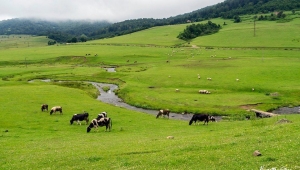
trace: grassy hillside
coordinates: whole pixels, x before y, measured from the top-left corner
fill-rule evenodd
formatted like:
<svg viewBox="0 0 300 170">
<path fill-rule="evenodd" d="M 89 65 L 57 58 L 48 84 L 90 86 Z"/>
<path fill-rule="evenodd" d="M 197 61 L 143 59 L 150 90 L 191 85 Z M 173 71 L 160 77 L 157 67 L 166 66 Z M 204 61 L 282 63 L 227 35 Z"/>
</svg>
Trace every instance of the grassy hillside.
<svg viewBox="0 0 300 170">
<path fill-rule="evenodd" d="M 34 47 L 36 47 L 44 46 L 48 45 L 48 41 L 50 40 L 43 36 L 39 36 L 21 35 L 0 35 L 0 50 L 14 48 Z"/>
<path fill-rule="evenodd" d="M 111 39 L 98 40 L 75 44 L 49 46 L 43 45 L 47 40 L 43 37 L 35 37 L 42 40 L 35 47 L 21 46 L 9 48 L 0 45 L 0 100 L 2 104 L 0 116 L 0 142 L 3 148 L 0 152 L 0 169 L 84 169 L 89 168 L 96 169 L 100 167 L 104 169 L 265 169 L 276 168 L 299 169 L 297 154 L 299 122 L 299 115 L 283 115 L 267 119 L 257 119 L 247 109 L 255 108 L 267 111 L 283 106 L 300 106 L 299 70 L 300 64 L 298 35 L 296 31 L 300 23 L 300 19 L 295 19 L 290 22 L 281 23 L 264 21 L 257 23 L 257 35 L 253 37 L 253 23 L 249 19 L 236 25 L 229 20 L 214 19 L 213 22 L 221 24 L 228 23 L 216 34 L 197 38 L 188 43 L 175 38 L 187 25 L 159 27 Z M 226 115 L 228 119 L 224 118 L 221 122 L 211 123 L 207 126 L 189 126 L 187 121 L 160 118 L 156 120 L 153 115 L 131 111 L 95 100 L 98 92 L 92 85 L 84 83 L 83 81 L 105 82 L 118 84 L 121 89 L 116 92 L 125 102 L 140 107 L 152 109 L 169 108 L 172 112 L 207 113 L 214 115 Z M 90 112 L 90 119 L 95 118 L 101 111 L 107 111 L 113 122 L 112 132 L 105 132 L 103 127 L 97 132 L 86 133 L 86 125 L 69 125 L 71 115 L 85 111 Z M 48 112 L 41 112 L 39 106 L 45 102 L 51 107 L 60 104 L 63 108 L 63 115 L 57 114 L 50 116 Z M 263 156 L 257 157 L 251 155 L 256 150 L 260 150 Z M 116 67 L 116 72 L 106 72 L 105 67 Z M 209 90 L 211 94 L 198 94 L 199 89 Z M 57 80 L 74 80 L 74 83 L 61 83 Z M 52 79 L 52 82 L 43 82 L 38 79 Z M 251 120 L 245 121 L 245 115 L 251 115 Z M 25 43 L 16 39 L 14 43 Z M 171 135 L 175 139 L 166 139 Z M 287 123 L 281 119 L 292 121 Z M 174 90 L 180 88 L 180 93 Z"/>
<path fill-rule="evenodd" d="M 299 117 L 295 115 L 259 120 L 240 121 L 230 122 L 226 121 L 211 123 L 207 126 L 188 126 L 188 122 L 163 119 L 157 119 L 153 116 L 107 105 L 93 99 L 80 90 L 50 85 L 36 81 L 29 84 L 23 84 L 1 87 L 0 93 L 1 97 L 0 101 L 5 104 L 0 115 L 1 132 L 0 139 L 2 147 L 0 169 L 79 169 L 103 167 L 103 169 L 223 169 L 258 169 L 263 166 L 267 168 L 276 167 L 284 167 L 297 170 L 298 158 L 294 156 L 300 154 L 296 148 L 299 144 L 298 139 Z M 72 115 L 84 110 L 90 113 L 90 118 L 94 118 L 99 112 L 106 111 L 113 121 L 113 128 L 111 132 L 104 132 L 104 128 L 100 128 L 98 132 L 86 133 L 86 125 L 69 125 L 69 121 Z M 51 106 L 58 105 L 63 105 L 63 115 L 55 114 L 51 116 L 46 112 L 41 112 L 39 107 L 41 103 L 47 103 Z M 264 155 L 260 157 L 252 156 L 253 150 L 259 150 Z M 276 123 L 283 118 L 293 121 L 293 123 Z M 175 139 L 166 139 L 171 135 Z"/>
</svg>

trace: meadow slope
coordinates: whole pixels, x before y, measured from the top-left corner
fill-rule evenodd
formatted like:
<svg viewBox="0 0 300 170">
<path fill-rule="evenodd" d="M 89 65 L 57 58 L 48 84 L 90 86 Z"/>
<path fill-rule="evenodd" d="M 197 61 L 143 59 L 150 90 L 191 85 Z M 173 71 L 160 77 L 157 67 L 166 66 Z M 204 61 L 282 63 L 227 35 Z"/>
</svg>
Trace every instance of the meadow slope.
<svg viewBox="0 0 300 170">
<path fill-rule="evenodd" d="M 268 169 L 273 168 L 300 169 L 298 148 L 300 144 L 298 132 L 300 118 L 298 114 L 282 115 L 266 119 L 258 119 L 248 110 L 253 108 L 268 111 L 284 106 L 300 106 L 299 70 L 300 66 L 299 50 L 300 44 L 297 32 L 300 24 L 297 12 L 291 22 L 275 22 L 265 21 L 257 23 L 257 35 L 253 37 L 253 23 L 249 16 L 244 16 L 245 20 L 237 25 L 229 20 L 215 19 L 211 21 L 219 24 L 228 23 L 216 34 L 197 38 L 187 43 L 175 37 L 188 25 L 187 24 L 154 28 L 131 34 L 110 39 L 96 40 L 77 44 L 46 46 L 48 39 L 44 37 L 30 37 L 27 44 L 20 38 L 2 38 L 0 45 L 0 100 L 1 104 L 0 123 L 0 141 L 2 148 L 0 152 L 0 169 L 91 169 L 174 169 Z M 173 112 L 180 113 L 186 111 L 191 114 L 200 113 L 224 116 L 221 122 L 210 122 L 208 126 L 198 125 L 189 126 L 187 121 L 162 118 L 156 120 L 154 116 L 103 103 L 97 100 L 98 90 L 86 81 L 113 83 L 119 86 L 117 93 L 124 101 L 134 106 L 151 109 L 169 108 Z M 96 117 L 99 112 L 106 111 L 113 122 L 112 132 L 105 132 L 103 127 L 96 132 L 85 133 L 87 125 L 70 125 L 71 115 L 85 111 L 90 114 L 90 120 Z M 63 108 L 63 115 L 55 114 L 50 116 L 49 112 L 42 112 L 39 107 L 45 102 L 51 107 L 60 104 Z M 255 157 L 251 154 L 256 150 L 260 150 L 263 156 Z M 117 72 L 106 72 L 107 67 L 115 67 Z M 209 90 L 211 94 L 198 94 L 201 89 Z M 245 115 L 251 115 L 251 120 L 245 120 Z M 51 79 L 51 82 L 43 82 L 42 79 Z M 167 139 L 167 136 L 174 136 L 174 139 Z"/>
</svg>

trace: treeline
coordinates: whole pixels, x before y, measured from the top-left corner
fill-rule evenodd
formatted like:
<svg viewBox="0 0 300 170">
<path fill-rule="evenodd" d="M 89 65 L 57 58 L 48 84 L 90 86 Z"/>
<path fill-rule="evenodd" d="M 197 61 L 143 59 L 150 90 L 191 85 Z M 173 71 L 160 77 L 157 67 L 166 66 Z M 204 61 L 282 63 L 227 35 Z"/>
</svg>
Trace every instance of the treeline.
<svg viewBox="0 0 300 170">
<path fill-rule="evenodd" d="M 146 18 L 128 20 L 112 24 L 107 22 L 95 22 L 95 23 L 79 21 L 57 22 L 52 22 L 32 20 L 26 20 L 16 19 L 0 21 L 0 34 L 4 35 L 15 34 L 45 35 L 58 42 L 66 42 L 74 40 L 81 41 L 118 36 L 135 32 L 157 26 L 180 24 L 187 23 L 187 21 L 192 22 L 196 22 L 219 17 L 226 19 L 234 19 L 235 22 L 240 22 L 239 15 L 252 14 L 265 15 L 268 13 L 278 11 L 285 11 L 300 10 L 300 0 L 225 0 L 224 2 L 211 6 L 206 7 L 192 12 L 167 18 L 160 19 Z"/>
<path fill-rule="evenodd" d="M 225 0 L 224 2 L 211 6 L 206 7 L 192 12 L 172 17 L 160 19 L 145 19 L 128 20 L 110 25 L 110 26 L 102 28 L 92 33 L 91 36 L 97 38 L 103 38 L 117 36 L 125 34 L 131 33 L 156 26 L 169 25 L 188 23 L 186 21 L 197 22 L 214 18 L 220 17 L 226 19 L 234 19 L 235 22 L 241 22 L 239 15 L 252 14 L 265 14 L 276 11 L 290 11 L 300 9 L 300 0 Z"/>
<path fill-rule="evenodd" d="M 221 27 L 221 26 L 211 22 L 212 21 L 208 21 L 208 23 L 204 24 L 193 24 L 186 27 L 183 32 L 178 35 L 177 38 L 184 40 L 189 40 L 195 38 L 199 36 L 202 36 L 212 34 L 218 32 Z"/>
<path fill-rule="evenodd" d="M 39 20 L 33 19 L 21 19 L 15 18 L 17 19 L 12 19 L 0 21 L 0 35 L 23 34 L 31 35 L 46 36 L 58 42 L 66 42 L 71 41 L 74 37 L 80 41 L 84 37 L 88 41 L 88 36 L 92 32 L 106 26 L 111 25 L 111 23 L 105 21 L 99 22 L 77 21 L 52 22 L 48 21 Z"/>
</svg>

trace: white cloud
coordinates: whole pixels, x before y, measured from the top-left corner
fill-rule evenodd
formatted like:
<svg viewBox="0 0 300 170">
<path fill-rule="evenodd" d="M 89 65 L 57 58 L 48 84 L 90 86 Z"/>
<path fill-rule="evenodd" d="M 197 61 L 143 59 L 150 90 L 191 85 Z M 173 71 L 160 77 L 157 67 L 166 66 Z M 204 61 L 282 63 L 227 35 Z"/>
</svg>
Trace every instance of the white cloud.
<svg viewBox="0 0 300 170">
<path fill-rule="evenodd" d="M 49 20 L 69 20 L 67 19 L 76 20 L 106 20 L 114 22 L 122 21 L 127 19 L 150 18 L 166 18 L 186 13 L 225 1 L 223 0 L 148 0 L 46 0 L 48 1 L 40 0 L 0 0 L 0 20 L 14 18 L 37 18 Z"/>
</svg>

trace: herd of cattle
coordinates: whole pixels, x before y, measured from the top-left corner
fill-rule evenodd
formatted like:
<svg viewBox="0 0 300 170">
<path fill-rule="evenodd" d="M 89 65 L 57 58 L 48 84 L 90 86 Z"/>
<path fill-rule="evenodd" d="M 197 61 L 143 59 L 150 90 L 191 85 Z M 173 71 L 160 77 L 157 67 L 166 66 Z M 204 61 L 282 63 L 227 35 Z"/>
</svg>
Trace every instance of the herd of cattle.
<svg viewBox="0 0 300 170">
<path fill-rule="evenodd" d="M 216 120 L 214 116 L 210 116 L 207 114 L 194 114 L 189 122 L 189 126 L 190 125 L 194 122 L 196 124 L 202 121 L 204 121 L 204 125 L 206 124 L 207 126 L 209 121 L 215 122 Z M 156 117 L 157 118 L 161 116 L 165 117 L 166 115 L 169 119 L 170 110 L 168 109 L 162 109 L 161 111 L 160 109 Z"/>
<path fill-rule="evenodd" d="M 82 113 L 76 114 L 74 114 L 71 119 L 70 122 L 71 126 L 75 120 L 79 125 L 81 125 L 81 121 L 85 121 L 88 126 L 87 129 L 87 133 L 91 131 L 92 128 L 95 128 L 95 130 L 98 130 L 98 127 L 102 127 L 104 126 L 106 127 L 106 131 L 110 131 L 112 127 L 112 119 L 108 117 L 106 112 L 101 113 L 89 123 L 89 113 L 85 112 Z M 210 121 L 215 122 L 216 120 L 214 116 L 211 116 L 207 114 L 194 114 L 190 120 L 188 125 L 196 124 L 203 121 L 205 123 L 202 125 L 208 125 L 209 120 Z M 159 118 L 160 116 L 165 117 L 166 115 L 169 119 L 170 111 L 170 109 L 161 109 L 163 110 L 159 110 L 158 115 L 157 113 L 156 118 Z M 60 114 L 64 114 L 61 106 L 53 106 L 50 111 L 50 115 L 54 114 L 52 113 L 60 112 Z M 48 106 L 47 104 L 43 104 L 42 106 L 41 104 L 41 111 L 48 111 Z M 262 116 L 258 114 L 260 113 L 256 113 L 257 118 Z"/>
<path fill-rule="evenodd" d="M 101 112 L 103 113 L 98 114 L 97 118 L 96 118 L 92 120 L 87 128 L 87 132 L 90 132 L 92 128 L 95 128 L 95 130 L 98 130 L 98 127 L 102 127 L 104 126 L 106 127 L 106 131 L 108 130 L 110 131 L 112 127 L 112 122 L 111 118 L 107 117 L 107 113 L 105 112 Z M 74 114 L 72 117 L 70 121 L 71 126 L 75 120 L 79 125 L 81 125 L 80 121 L 86 121 L 86 124 L 88 124 L 89 120 L 89 114 L 86 112 L 82 112 L 84 113 Z M 56 107 L 52 107 L 50 111 L 50 115 L 54 114 L 52 113 L 60 112 L 60 114 L 63 114 L 63 111 L 61 106 L 54 106 Z M 48 105 L 46 104 L 42 104 L 41 107 L 41 111 L 48 111 Z"/>
</svg>

